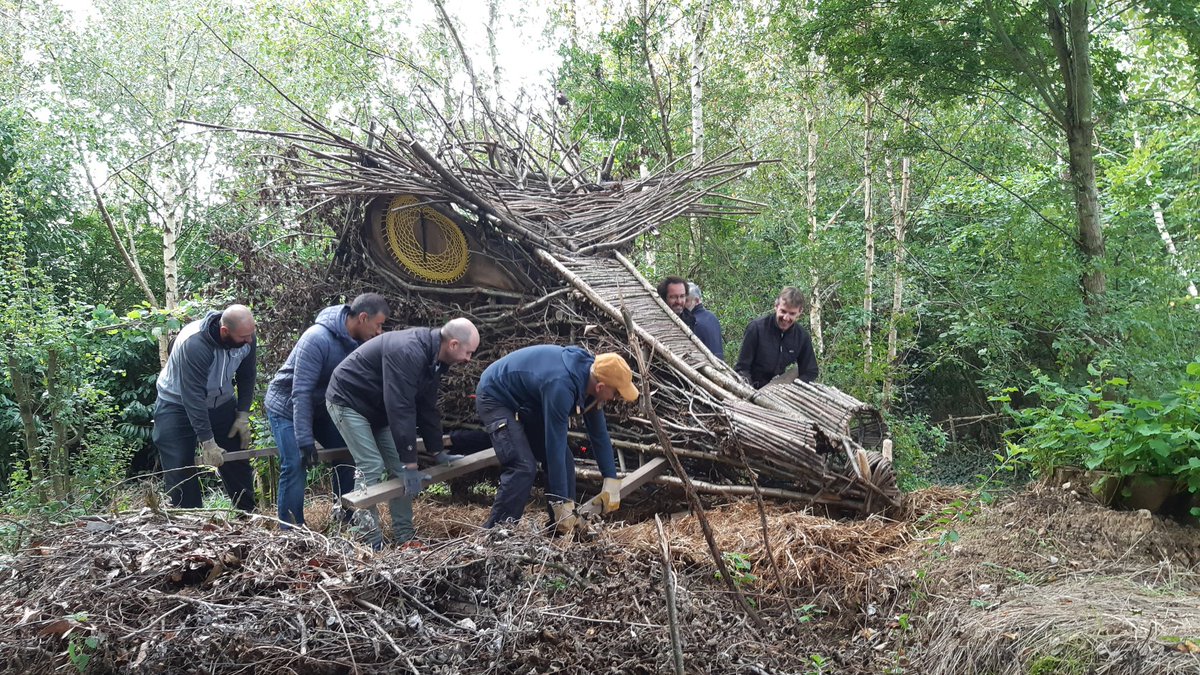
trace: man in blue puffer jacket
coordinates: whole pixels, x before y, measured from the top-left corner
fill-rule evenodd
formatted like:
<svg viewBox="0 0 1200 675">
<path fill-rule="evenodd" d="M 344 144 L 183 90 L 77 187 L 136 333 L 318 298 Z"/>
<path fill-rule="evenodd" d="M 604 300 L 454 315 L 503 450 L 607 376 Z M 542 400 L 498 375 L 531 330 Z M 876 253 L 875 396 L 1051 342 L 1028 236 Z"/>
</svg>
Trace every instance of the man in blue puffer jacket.
<svg viewBox="0 0 1200 675">
<path fill-rule="evenodd" d="M 281 463 L 278 493 L 278 517 L 284 524 L 304 525 L 303 513 L 306 469 L 316 463 L 316 442 L 325 447 L 343 447 L 345 443 L 330 417 L 325 404 L 325 391 L 334 369 L 358 346 L 381 333 L 383 323 L 391 313 L 384 297 L 376 293 L 363 293 L 350 303 L 327 307 L 317 314 L 315 323 L 304 332 L 268 387 L 265 401 L 270 427 L 278 449 Z M 339 497 L 354 488 L 354 463 L 339 463 L 334 468 L 334 492 Z"/>
</svg>

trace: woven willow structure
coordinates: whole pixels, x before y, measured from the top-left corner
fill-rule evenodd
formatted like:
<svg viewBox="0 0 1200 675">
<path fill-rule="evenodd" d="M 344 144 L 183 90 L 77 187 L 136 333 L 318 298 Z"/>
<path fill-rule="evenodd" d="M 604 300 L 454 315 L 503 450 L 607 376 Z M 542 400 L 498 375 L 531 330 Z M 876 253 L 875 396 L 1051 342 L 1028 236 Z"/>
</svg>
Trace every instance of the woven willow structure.
<svg viewBox="0 0 1200 675">
<path fill-rule="evenodd" d="M 864 515 L 897 505 L 900 497 L 889 462 L 876 451 L 887 432 L 877 410 L 829 386 L 786 382 L 755 391 L 702 344 L 658 296 L 625 254 L 636 239 L 675 217 L 738 217 L 755 212 L 754 205 L 721 195 L 721 188 L 757 164 L 720 157 L 699 166 L 681 162 L 647 178 L 603 181 L 612 158 L 587 167 L 557 135 L 555 122 L 529 117 L 522 128 L 489 115 L 476 132 L 482 140 L 466 138 L 461 124 L 446 123 L 433 140 L 422 142 L 411 133 L 377 123 L 355 140 L 306 118 L 310 133 L 286 135 L 293 146 L 285 158 L 295 185 L 323 203 L 334 201 L 353 207 L 359 216 L 334 222 L 341 239 L 333 270 L 356 288 L 374 288 L 392 299 L 401 325 L 435 325 L 458 314 L 472 319 L 481 330 L 482 344 L 474 362 L 454 371 L 444 382 L 442 409 L 449 426 L 476 425 L 470 395 L 484 366 L 510 350 L 536 343 L 578 344 L 595 352 L 618 351 L 636 364 L 623 314 L 627 313 L 649 368 L 651 402 L 676 452 L 686 460 L 687 470 L 708 483 L 743 489 L 753 474 L 768 494 Z M 608 412 L 611 432 L 625 468 L 635 468 L 644 456 L 662 453 L 655 431 L 636 405 L 613 405 Z"/>
</svg>

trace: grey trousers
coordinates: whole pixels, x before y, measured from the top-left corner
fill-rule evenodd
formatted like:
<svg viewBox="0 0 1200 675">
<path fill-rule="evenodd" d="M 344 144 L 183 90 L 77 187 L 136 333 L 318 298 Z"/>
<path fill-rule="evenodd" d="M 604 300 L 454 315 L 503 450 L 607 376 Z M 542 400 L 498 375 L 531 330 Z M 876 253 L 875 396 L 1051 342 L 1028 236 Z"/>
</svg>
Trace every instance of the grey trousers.
<svg viewBox="0 0 1200 675">
<path fill-rule="evenodd" d="M 400 458 L 389 427 L 373 429 L 365 417 L 351 408 L 327 402 L 327 408 L 335 425 L 345 441 L 358 469 L 362 473 L 364 485 L 371 486 L 390 478 L 398 478 L 403 475 L 404 465 Z M 398 545 L 416 537 L 412 519 L 412 497 L 406 496 L 391 499 L 388 503 L 394 538 Z M 377 549 L 383 545 L 377 507 L 373 506 L 368 509 L 373 522 L 367 536 L 368 543 Z"/>
</svg>

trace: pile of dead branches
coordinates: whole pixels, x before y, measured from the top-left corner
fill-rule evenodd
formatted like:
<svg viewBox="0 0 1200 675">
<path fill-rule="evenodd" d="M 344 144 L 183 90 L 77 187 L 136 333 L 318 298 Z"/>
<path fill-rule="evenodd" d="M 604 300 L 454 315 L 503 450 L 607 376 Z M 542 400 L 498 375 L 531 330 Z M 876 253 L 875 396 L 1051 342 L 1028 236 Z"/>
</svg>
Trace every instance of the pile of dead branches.
<svg viewBox="0 0 1200 675">
<path fill-rule="evenodd" d="M 58 672 L 85 657 L 93 669 L 162 672 L 401 672 L 424 673 L 503 672 L 663 672 L 671 669 L 670 623 L 663 594 L 663 563 L 658 555 L 604 536 L 589 544 L 567 545 L 527 529 L 480 531 L 427 544 L 426 548 L 373 554 L 345 539 L 304 531 L 279 532 L 263 527 L 268 519 L 212 520 L 198 516 L 141 514 L 85 520 L 49 531 L 17 555 L 0 561 L 0 644 L 9 672 Z M 686 672 L 773 672 L 798 669 L 806 656 L 772 646 L 796 639 L 800 626 L 767 594 L 760 597 L 760 611 L 777 617 L 758 632 L 733 607 L 710 566 L 678 556 L 677 625 L 687 650 Z"/>
</svg>

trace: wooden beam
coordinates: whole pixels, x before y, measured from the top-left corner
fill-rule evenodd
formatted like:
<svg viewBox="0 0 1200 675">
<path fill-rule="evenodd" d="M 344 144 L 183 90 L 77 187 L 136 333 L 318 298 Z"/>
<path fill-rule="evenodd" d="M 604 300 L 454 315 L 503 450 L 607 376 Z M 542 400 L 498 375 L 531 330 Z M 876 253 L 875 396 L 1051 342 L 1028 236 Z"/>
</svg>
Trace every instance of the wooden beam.
<svg viewBox="0 0 1200 675">
<path fill-rule="evenodd" d="M 665 473 L 670 469 L 668 461 L 662 457 L 655 457 L 631 473 L 621 478 L 620 494 L 622 501 L 644 485 Z M 576 510 L 579 515 L 592 516 L 601 514 L 601 506 L 593 501 L 589 501 L 585 504 L 578 506 Z M 577 469 L 577 475 L 583 475 L 589 477 L 593 472 L 587 469 Z"/>
<path fill-rule="evenodd" d="M 493 448 L 468 455 L 462 459 L 424 469 L 431 479 L 423 482 L 423 487 L 433 483 L 442 482 L 488 468 L 500 465 Z M 378 484 L 357 488 L 342 496 L 341 503 L 348 508 L 365 508 L 404 495 L 405 491 L 402 479 L 393 479 Z"/>
<path fill-rule="evenodd" d="M 227 461 L 247 460 L 252 458 L 267 457 L 278 457 L 278 447 L 265 447 L 224 453 L 223 458 Z M 323 448 L 318 450 L 318 457 L 322 462 L 352 458 L 347 447 L 338 447 L 336 448 Z M 425 453 L 425 445 L 423 439 L 417 438 L 416 447 L 418 453 Z M 449 437 L 449 434 L 443 436 L 443 447 L 437 451 L 441 451 Z"/>
</svg>

